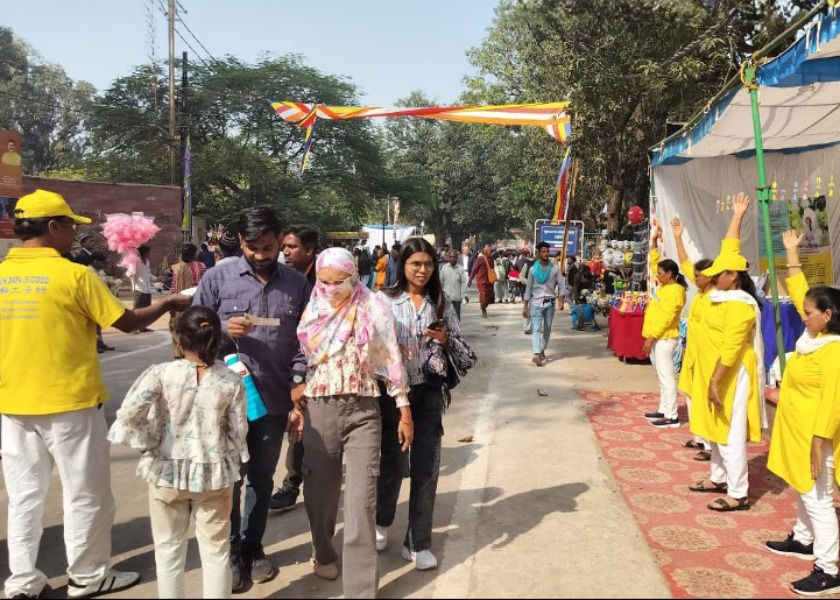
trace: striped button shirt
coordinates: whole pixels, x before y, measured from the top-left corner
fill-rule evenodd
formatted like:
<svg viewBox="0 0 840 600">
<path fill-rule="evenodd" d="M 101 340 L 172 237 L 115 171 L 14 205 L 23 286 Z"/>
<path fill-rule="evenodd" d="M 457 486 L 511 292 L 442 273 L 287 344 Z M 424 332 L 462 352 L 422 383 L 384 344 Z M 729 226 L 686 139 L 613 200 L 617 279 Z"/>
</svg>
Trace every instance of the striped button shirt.
<svg viewBox="0 0 840 600">
<path fill-rule="evenodd" d="M 407 293 L 403 292 L 398 296 L 389 299 L 391 303 L 396 325 L 396 334 L 403 356 L 410 386 L 425 383 L 420 352 L 423 330 L 436 320 L 434 304 L 428 294 L 418 310 Z M 444 294 L 444 318 L 446 322 L 448 331 L 460 334 L 460 325 L 451 303 Z"/>
</svg>

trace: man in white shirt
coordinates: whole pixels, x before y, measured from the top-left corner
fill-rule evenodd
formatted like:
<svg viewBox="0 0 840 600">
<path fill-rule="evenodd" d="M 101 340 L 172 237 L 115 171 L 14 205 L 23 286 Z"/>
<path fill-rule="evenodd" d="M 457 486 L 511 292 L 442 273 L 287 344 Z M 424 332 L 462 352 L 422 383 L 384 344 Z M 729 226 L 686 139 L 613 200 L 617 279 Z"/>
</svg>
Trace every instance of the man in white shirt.
<svg viewBox="0 0 840 600">
<path fill-rule="evenodd" d="M 462 265 L 458 263 L 459 255 L 454 249 L 448 252 L 448 261 L 440 270 L 440 277 L 443 290 L 446 295 L 452 303 L 459 321 L 460 319 L 462 302 L 466 294 L 468 276 Z"/>
<path fill-rule="evenodd" d="M 556 263 L 550 261 L 550 245 L 545 242 L 541 242 L 536 245 L 538 259 L 528 271 L 524 297 L 524 303 L 522 315 L 531 319 L 533 361 L 536 366 L 543 366 L 546 360 L 545 351 L 550 338 L 552 325 L 556 302 L 563 311 L 566 291 L 566 281 Z"/>
<path fill-rule="evenodd" d="M 470 253 L 470 247 L 467 245 L 463 245 L 461 254 L 458 258 L 459 263 L 466 273 L 469 273 L 472 265 L 472 261 Z"/>
<path fill-rule="evenodd" d="M 135 274 L 132 278 L 132 285 L 134 293 L 134 310 L 146 307 L 151 305 L 151 295 L 155 278 L 151 271 L 149 263 L 150 247 L 145 245 L 141 245 L 137 249 L 140 259 L 140 263 Z M 152 330 L 146 327 L 136 331 L 136 333 L 148 332 Z"/>
</svg>

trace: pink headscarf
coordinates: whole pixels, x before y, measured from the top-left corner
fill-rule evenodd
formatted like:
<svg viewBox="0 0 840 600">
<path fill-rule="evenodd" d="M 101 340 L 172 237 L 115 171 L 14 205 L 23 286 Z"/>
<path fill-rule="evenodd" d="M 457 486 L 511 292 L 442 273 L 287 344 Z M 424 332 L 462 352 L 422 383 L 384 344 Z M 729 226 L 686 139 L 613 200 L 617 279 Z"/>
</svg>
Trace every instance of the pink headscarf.
<svg viewBox="0 0 840 600">
<path fill-rule="evenodd" d="M 325 286 L 317 279 L 308 305 L 303 314 L 297 330 L 298 337 L 311 367 L 323 363 L 342 349 L 350 338 L 354 336 L 362 365 L 376 375 L 380 375 L 390 382 L 398 382 L 405 377 L 400 350 L 396 338 L 394 321 L 389 302 L 379 294 L 374 294 L 365 286 L 360 284 L 353 256 L 344 248 L 330 248 L 321 252 L 316 261 L 316 271 L 329 267 L 350 275 L 344 283 L 334 286 Z M 344 299 L 336 301 L 336 296 L 341 296 L 346 290 L 346 286 L 351 287 L 350 294 Z"/>
</svg>

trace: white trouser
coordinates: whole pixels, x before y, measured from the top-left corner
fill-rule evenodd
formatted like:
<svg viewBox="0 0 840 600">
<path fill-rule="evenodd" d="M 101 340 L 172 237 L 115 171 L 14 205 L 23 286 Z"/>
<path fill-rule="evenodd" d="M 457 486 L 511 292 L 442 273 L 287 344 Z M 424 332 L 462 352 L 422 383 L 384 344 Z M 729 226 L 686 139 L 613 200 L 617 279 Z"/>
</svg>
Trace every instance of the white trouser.
<svg viewBox="0 0 840 600">
<path fill-rule="evenodd" d="M 658 411 L 663 414 L 665 419 L 678 419 L 677 375 L 674 370 L 674 354 L 679 342 L 679 338 L 657 340 L 653 345 L 651 358 L 658 377 L 660 392 L 660 401 Z"/>
<path fill-rule="evenodd" d="M 718 444 L 711 441 L 711 481 L 718 484 L 726 482 L 729 496 L 738 499 L 747 497 L 749 485 L 748 478 L 747 449 L 747 408 L 750 390 L 750 380 L 743 366 L 739 366 L 736 382 L 732 415 L 726 444 Z"/>
<path fill-rule="evenodd" d="M 840 533 L 838 529 L 838 522 L 833 503 L 834 462 L 831 444 L 825 444 L 823 465 L 820 476 L 811 490 L 804 494 L 798 494 L 797 503 L 797 519 L 793 531 L 794 539 L 805 545 L 813 543 L 813 547 L 816 565 L 826 573 L 833 575 L 838 574 L 838 552 L 840 552 Z"/>
<path fill-rule="evenodd" d="M 110 485 L 110 445 L 106 439 L 107 429 L 103 410 L 93 408 L 49 415 L 31 416 L 2 415 L 3 456 L 2 465 L 9 499 L 8 512 L 8 545 L 10 576 L 5 583 L 6 598 L 18 593 L 38 596 L 46 583 L 46 575 L 35 567 L 43 530 L 44 505 L 50 484 L 53 465 L 57 467 L 63 490 L 64 538 L 68 566 L 67 573 L 74 582 L 83 586 L 98 582 L 108 574 L 111 549 L 111 533 L 115 512 L 115 504 Z"/>
<path fill-rule="evenodd" d="M 185 588 L 184 574 L 188 542 L 188 530 L 192 515 L 195 515 L 195 533 L 198 544 L 202 567 L 204 598 L 229 598 L 231 594 L 230 540 L 232 499 L 233 487 L 199 493 L 149 485 L 150 518 L 155 549 L 155 557 L 159 598 L 177 598 L 198 597 L 194 589 L 187 595 Z"/>
<path fill-rule="evenodd" d="M 706 440 L 700 436 L 694 434 L 693 439 L 695 443 L 702 444 L 707 450 L 710 446 L 710 443 Z M 686 399 L 687 413 L 690 420 L 691 410 L 691 397 L 686 394 Z"/>
</svg>

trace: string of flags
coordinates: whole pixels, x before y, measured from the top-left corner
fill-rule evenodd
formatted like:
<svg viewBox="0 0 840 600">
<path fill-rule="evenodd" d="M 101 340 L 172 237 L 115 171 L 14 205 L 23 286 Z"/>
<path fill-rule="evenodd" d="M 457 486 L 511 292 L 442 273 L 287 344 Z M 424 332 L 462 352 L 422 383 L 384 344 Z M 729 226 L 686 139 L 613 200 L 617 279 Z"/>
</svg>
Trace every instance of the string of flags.
<svg viewBox="0 0 840 600">
<path fill-rule="evenodd" d="M 823 179 L 820 175 L 815 177 L 813 190 L 811 190 L 809 178 L 804 178 L 800 186 L 800 181 L 794 181 L 791 187 L 789 198 L 787 188 L 780 188 L 775 176 L 770 188 L 771 195 L 770 200 L 781 202 L 785 201 L 794 204 L 805 204 L 811 199 L 817 199 L 823 197 L 831 200 L 835 195 L 835 178 L 832 172 L 827 183 L 826 193 L 823 195 Z M 731 211 L 734 196 L 728 195 L 715 200 L 715 212 L 719 213 Z"/>
</svg>

